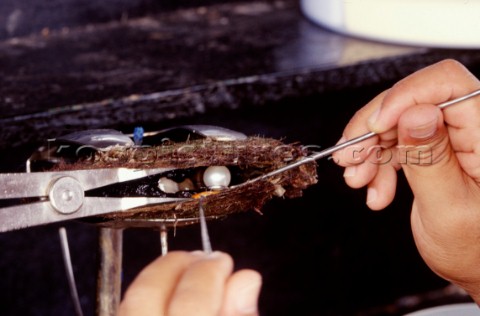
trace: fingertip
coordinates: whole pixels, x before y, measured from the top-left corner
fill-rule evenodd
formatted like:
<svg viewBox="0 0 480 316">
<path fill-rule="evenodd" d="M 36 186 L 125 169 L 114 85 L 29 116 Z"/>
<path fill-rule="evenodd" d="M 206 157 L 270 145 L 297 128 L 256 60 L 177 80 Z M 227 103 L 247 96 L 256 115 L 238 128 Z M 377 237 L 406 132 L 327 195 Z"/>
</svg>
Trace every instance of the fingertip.
<svg viewBox="0 0 480 316">
<path fill-rule="evenodd" d="M 386 206 L 381 203 L 379 203 L 379 198 L 378 191 L 377 189 L 373 187 L 369 187 L 367 190 L 367 196 L 366 203 L 369 208 L 374 211 L 379 211 L 385 208 Z"/>
<path fill-rule="evenodd" d="M 228 282 L 227 287 L 226 300 L 225 298 L 223 309 L 221 314 L 225 316 L 254 316 L 258 315 L 258 299 L 260 294 L 262 283 L 262 276 L 256 271 L 248 269 L 238 271 L 232 275 Z"/>
<path fill-rule="evenodd" d="M 397 177 L 397 172 L 394 166 L 390 165 L 381 165 L 378 169 L 378 171 L 374 179 L 370 182 L 367 190 L 367 194 L 366 203 L 369 208 L 374 211 L 382 210 L 388 206 L 393 200 L 395 196 Z"/>
<path fill-rule="evenodd" d="M 190 252 L 190 254 L 201 260 L 216 260 L 228 262 L 232 262 L 233 264 L 233 260 L 229 254 L 224 252 L 218 251 L 208 252 L 201 250 L 197 250 Z"/>
<path fill-rule="evenodd" d="M 357 189 L 365 186 L 374 178 L 378 168 L 378 165 L 367 161 L 367 162 L 355 166 L 347 167 L 345 170 L 344 177 L 346 184 L 352 188 Z"/>
<path fill-rule="evenodd" d="M 342 166 L 342 162 L 340 158 L 341 155 L 343 150 L 337 150 L 337 151 L 332 153 L 332 155 L 327 159 L 333 160 L 334 163 L 338 165 Z M 336 145 L 338 145 L 345 142 L 347 140 L 345 136 L 343 134 L 342 137 L 337 141 Z"/>
<path fill-rule="evenodd" d="M 230 274 L 233 269 L 234 265 L 233 258 L 228 254 L 223 252 L 217 251 L 209 253 L 204 253 L 198 257 L 198 259 L 190 266 L 195 268 L 194 269 L 201 267 L 210 267 L 214 266 L 216 271 L 222 275 L 226 275 Z M 204 268 L 199 268 L 202 269 Z"/>
<path fill-rule="evenodd" d="M 377 190 L 373 187 L 369 187 L 367 190 L 367 205 L 376 201 L 378 194 Z"/>
<path fill-rule="evenodd" d="M 263 281 L 262 275 L 257 271 L 252 269 L 243 269 L 236 272 L 235 273 L 232 277 L 234 279 L 242 279 L 244 284 L 254 284 L 260 287 L 262 285 Z"/>
<path fill-rule="evenodd" d="M 356 176 L 357 172 L 357 166 L 349 166 L 351 167 L 346 167 L 343 174 L 344 178 L 348 179 L 350 178 L 354 178 Z"/>
<path fill-rule="evenodd" d="M 379 106 L 370 116 L 367 120 L 367 125 L 370 130 L 376 133 L 378 133 L 381 127 L 377 126 L 381 108 Z"/>
<path fill-rule="evenodd" d="M 381 113 L 374 113 L 374 117 L 369 118 L 367 122 L 367 126 L 369 130 L 370 131 L 375 133 L 376 134 L 381 134 L 386 132 L 393 127 L 389 125 L 384 120 Z M 380 108 L 378 111 L 380 112 Z"/>
<path fill-rule="evenodd" d="M 206 255 L 205 258 L 207 260 L 215 260 L 223 262 L 226 265 L 233 266 L 233 258 L 227 253 L 219 251 L 213 251 L 213 252 Z"/>
<path fill-rule="evenodd" d="M 262 279 L 259 273 L 252 271 L 245 272 L 243 277 L 247 280 L 241 285 L 238 295 L 235 299 L 235 306 L 240 315 L 258 315 L 258 299 L 261 288 L 262 283 Z"/>
<path fill-rule="evenodd" d="M 341 135 L 343 136 L 338 140 L 340 141 L 337 141 L 336 145 L 342 144 L 342 143 L 346 142 L 347 138 L 346 139 L 345 135 Z"/>
<path fill-rule="evenodd" d="M 169 296 L 170 300 L 166 313 L 161 315 L 196 315 L 200 316 L 209 315 L 218 315 L 223 302 L 223 295 L 227 281 L 233 270 L 233 259 L 226 253 L 216 251 L 211 253 L 204 253 L 199 255 L 197 260 L 193 262 L 187 267 L 177 281 L 174 292 Z"/>
</svg>

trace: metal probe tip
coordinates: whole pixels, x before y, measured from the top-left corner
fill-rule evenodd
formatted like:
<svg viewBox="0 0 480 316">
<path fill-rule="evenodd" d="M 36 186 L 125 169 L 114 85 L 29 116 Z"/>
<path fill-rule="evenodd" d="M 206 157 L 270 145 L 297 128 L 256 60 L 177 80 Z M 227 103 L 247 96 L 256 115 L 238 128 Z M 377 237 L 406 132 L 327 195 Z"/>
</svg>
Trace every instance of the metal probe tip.
<svg viewBox="0 0 480 316">
<path fill-rule="evenodd" d="M 204 197 L 201 197 L 199 201 L 199 219 L 201 231 L 201 238 L 203 251 L 207 254 L 211 254 L 212 253 L 212 249 L 209 235 L 205 217 L 203 205 L 204 201 Z"/>
</svg>

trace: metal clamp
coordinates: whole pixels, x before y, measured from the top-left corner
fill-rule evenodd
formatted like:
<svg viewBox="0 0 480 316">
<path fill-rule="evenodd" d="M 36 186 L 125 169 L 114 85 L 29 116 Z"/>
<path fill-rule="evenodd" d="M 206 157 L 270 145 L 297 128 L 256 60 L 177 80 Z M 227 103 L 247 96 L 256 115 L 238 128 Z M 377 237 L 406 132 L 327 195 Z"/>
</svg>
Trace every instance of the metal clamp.
<svg viewBox="0 0 480 316">
<path fill-rule="evenodd" d="M 49 198 L 50 202 L 55 210 L 62 214 L 70 214 L 74 213 L 80 209 L 83 204 L 84 200 L 84 191 L 79 181 L 73 177 L 67 176 L 56 179 L 50 187 L 49 192 Z"/>
</svg>

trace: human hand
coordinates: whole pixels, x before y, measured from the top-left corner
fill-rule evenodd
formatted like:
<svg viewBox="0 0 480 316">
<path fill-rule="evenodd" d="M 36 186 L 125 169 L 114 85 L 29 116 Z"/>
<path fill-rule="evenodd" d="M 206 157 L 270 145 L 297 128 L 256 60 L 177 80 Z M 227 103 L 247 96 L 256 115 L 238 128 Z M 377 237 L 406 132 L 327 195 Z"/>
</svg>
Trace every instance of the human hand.
<svg viewBox="0 0 480 316">
<path fill-rule="evenodd" d="M 414 195 L 411 216 L 412 229 L 416 244 L 422 257 L 432 270 L 442 277 L 463 287 L 480 304 L 480 120 L 480 97 L 474 98 L 447 108 L 442 112 L 436 105 L 469 93 L 480 88 L 480 82 L 463 65 L 451 60 L 445 60 L 410 75 L 379 95 L 354 115 L 342 134 L 345 141 L 370 131 L 375 131 L 378 135 L 363 142 L 354 149 L 348 148 L 333 155 L 334 160 L 340 165 L 346 167 L 344 175 L 346 183 L 353 188 L 367 187 L 367 205 L 374 210 L 382 209 L 392 202 L 396 190 L 396 171 L 402 168 Z"/>
<path fill-rule="evenodd" d="M 204 316 L 258 316 L 257 303 L 261 285 L 261 276 L 254 270 L 242 270 L 232 273 L 233 267 L 233 262 L 231 257 L 225 253 L 215 252 L 209 255 L 199 251 L 193 252 L 176 251 L 159 258 L 143 269 L 127 290 L 119 309 L 119 316 L 148 316 L 183 316 L 187 315 Z"/>
</svg>

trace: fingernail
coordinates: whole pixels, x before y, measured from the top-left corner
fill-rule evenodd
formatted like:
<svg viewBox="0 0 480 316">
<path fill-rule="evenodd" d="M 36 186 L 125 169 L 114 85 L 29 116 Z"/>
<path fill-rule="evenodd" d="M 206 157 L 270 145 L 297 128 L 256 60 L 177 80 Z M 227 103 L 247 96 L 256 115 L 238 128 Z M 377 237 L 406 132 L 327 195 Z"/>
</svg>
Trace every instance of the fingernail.
<svg viewBox="0 0 480 316">
<path fill-rule="evenodd" d="M 414 128 L 408 129 L 408 133 L 410 137 L 420 139 L 425 139 L 430 137 L 434 135 L 437 130 L 437 119 L 432 120 L 432 121 L 420 126 Z"/>
<path fill-rule="evenodd" d="M 215 258 L 220 257 L 224 255 L 224 253 L 220 251 L 214 251 L 210 253 L 209 256 L 213 258 Z"/>
<path fill-rule="evenodd" d="M 217 259 L 225 255 L 223 254 L 225 253 L 223 253 L 219 251 L 214 251 L 210 253 L 208 253 L 204 252 L 205 256 L 205 259 Z"/>
<path fill-rule="evenodd" d="M 357 167 L 355 166 L 349 166 L 351 167 L 346 167 L 343 175 L 345 178 L 352 177 L 354 177 L 356 175 L 357 171 Z"/>
<path fill-rule="evenodd" d="M 368 125 L 370 126 L 374 126 L 378 119 L 380 111 L 380 107 L 374 111 L 368 119 Z"/>
<path fill-rule="evenodd" d="M 202 250 L 196 250 L 191 252 L 191 254 L 195 256 L 201 257 L 206 260 L 215 259 L 219 258 L 224 255 L 223 254 L 223 253 L 219 251 L 214 251 L 210 253 L 208 253 Z"/>
<path fill-rule="evenodd" d="M 378 194 L 376 189 L 372 188 L 368 188 L 367 193 L 367 205 L 373 202 L 377 199 L 377 194 Z"/>
<path fill-rule="evenodd" d="M 258 308 L 258 296 L 260 291 L 261 285 L 261 278 L 259 277 L 252 280 L 247 286 L 240 290 L 236 298 L 235 303 L 236 309 L 239 313 L 249 315 L 256 313 Z"/>
</svg>

